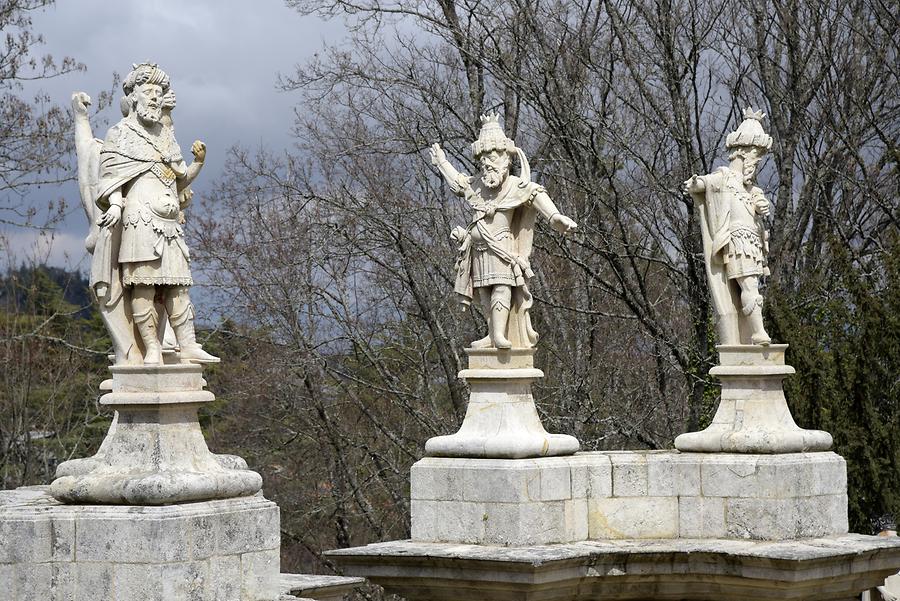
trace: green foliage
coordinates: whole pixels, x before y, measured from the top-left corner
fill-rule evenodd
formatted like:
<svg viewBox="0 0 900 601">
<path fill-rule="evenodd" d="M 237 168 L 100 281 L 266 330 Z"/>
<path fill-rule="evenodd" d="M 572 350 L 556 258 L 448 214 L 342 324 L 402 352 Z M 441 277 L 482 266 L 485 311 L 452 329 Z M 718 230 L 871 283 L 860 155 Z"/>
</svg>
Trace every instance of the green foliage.
<svg viewBox="0 0 900 601">
<path fill-rule="evenodd" d="M 900 238 L 896 235 L 883 253 L 864 263 L 857 261 L 846 247 L 835 240 L 830 249 L 832 260 L 826 278 L 817 272 L 806 278 L 796 291 L 770 290 L 768 298 L 772 337 L 790 343 L 788 362 L 796 368 L 797 375 L 784 381 L 787 397 L 795 419 L 802 427 L 826 430 L 834 435 L 834 450 L 847 460 L 850 525 L 852 531 L 870 533 L 873 520 L 886 513 L 900 514 L 900 390 Z"/>
<path fill-rule="evenodd" d="M 96 401 L 110 343 L 101 321 L 89 300 L 88 284 L 80 275 L 53 268 L 39 266 L 12 271 L 0 280 L 0 485 L 5 488 L 28 484 L 43 484 L 51 480 L 57 463 L 70 457 L 88 455 L 95 451 L 108 427 L 111 416 L 99 413 Z"/>
</svg>

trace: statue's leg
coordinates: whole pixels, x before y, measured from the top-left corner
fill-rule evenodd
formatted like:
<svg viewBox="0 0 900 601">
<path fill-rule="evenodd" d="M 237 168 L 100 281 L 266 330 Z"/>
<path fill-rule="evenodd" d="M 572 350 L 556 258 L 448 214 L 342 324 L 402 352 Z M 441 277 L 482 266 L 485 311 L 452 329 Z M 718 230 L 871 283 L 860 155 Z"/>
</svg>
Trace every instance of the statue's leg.
<svg viewBox="0 0 900 601">
<path fill-rule="evenodd" d="M 132 317 L 140 335 L 144 348 L 144 356 L 143 363 L 148 364 L 159 364 L 161 360 L 161 351 L 157 331 L 157 314 L 154 299 L 156 292 L 154 285 L 134 285 L 131 294 Z"/>
<path fill-rule="evenodd" d="M 739 285 L 741 289 L 741 294 L 742 312 L 746 317 L 750 326 L 751 334 L 751 342 L 754 344 L 767 345 L 771 343 L 771 339 L 765 330 L 762 317 L 762 312 L 763 298 L 758 289 L 758 276 L 746 276 L 737 279 Z"/>
<path fill-rule="evenodd" d="M 472 348 L 489 348 L 492 344 L 492 339 L 490 333 L 491 307 L 491 296 L 492 286 L 484 286 L 473 289 L 477 299 L 481 306 L 483 315 L 488 324 L 489 333 L 484 337 L 475 341 L 471 345 Z"/>
<path fill-rule="evenodd" d="M 512 344 L 508 339 L 506 334 L 512 298 L 512 286 L 499 284 L 492 287 L 490 304 L 491 302 L 490 325 L 491 337 L 495 348 L 504 349 L 511 348 Z"/>
<path fill-rule="evenodd" d="M 181 286 L 174 286 L 168 288 L 165 298 L 165 306 L 169 317 L 169 321 L 175 333 L 180 349 L 181 360 L 202 363 L 218 362 L 219 358 L 212 355 L 203 350 L 200 344 L 196 343 L 193 319 L 194 315 L 193 305 L 190 301 L 187 287 Z"/>
</svg>

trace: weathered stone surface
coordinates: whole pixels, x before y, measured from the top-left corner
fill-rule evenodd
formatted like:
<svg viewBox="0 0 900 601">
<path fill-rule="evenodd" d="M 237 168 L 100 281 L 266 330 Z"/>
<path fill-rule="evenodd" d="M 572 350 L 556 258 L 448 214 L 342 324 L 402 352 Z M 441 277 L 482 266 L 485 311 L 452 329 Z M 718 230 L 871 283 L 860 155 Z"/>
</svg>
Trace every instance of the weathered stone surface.
<svg viewBox="0 0 900 601">
<path fill-rule="evenodd" d="M 3 583 L 11 583 L 2 599 L 10 601 L 236 601 L 272 601 L 282 592 L 279 586 L 279 507 L 260 496 L 163 506 L 91 506 L 63 505 L 47 494 L 46 487 L 36 487 L 0 494 L 0 575 Z"/>
<path fill-rule="evenodd" d="M 580 453 L 575 456 L 513 460 L 495 459 L 426 458 L 413 465 L 411 477 L 412 540 L 422 541 L 524 545 L 609 539 L 699 537 L 775 540 L 824 536 L 847 533 L 846 468 L 843 459 L 832 453 L 807 453 L 772 455 L 718 454 L 631 451 L 627 452 Z"/>
<path fill-rule="evenodd" d="M 288 594 L 298 597 L 307 597 L 320 601 L 342 601 L 345 595 L 365 584 L 365 578 L 321 575 L 293 574 L 282 574 L 280 578 L 280 589 Z"/>
<path fill-rule="evenodd" d="M 773 600 L 847 600 L 858 597 L 859 593 L 883 582 L 884 578 L 900 569 L 900 539 L 850 534 L 802 541 L 774 542 L 727 540 L 649 540 L 589 541 L 568 544 L 511 548 L 507 547 L 397 541 L 327 552 L 346 573 L 361 576 L 411 601 L 458 601 L 462 599 L 488 598 L 492 601 L 586 601 L 599 599 L 642 600 L 752 601 Z M 490 591 L 490 596 L 473 597 L 473 591 Z"/>
<path fill-rule="evenodd" d="M 588 500 L 589 536 L 591 540 L 647 538 L 674 538 L 678 536 L 679 521 L 678 516 L 678 497 L 629 497 L 592 498 Z"/>
<path fill-rule="evenodd" d="M 50 488 L 52 495 L 65 502 L 135 505 L 157 505 L 181 502 L 247 496 L 260 490 L 262 483 L 260 475 L 248 469 L 245 462 L 237 457 L 219 457 L 209 451 L 197 418 L 198 406 L 213 401 L 215 396 L 204 388 L 201 365 L 184 363 L 168 365 L 112 365 L 111 391 L 101 398 L 101 403 L 117 409 L 116 417 L 98 453 L 92 457 L 64 462 L 57 468 L 57 476 Z"/>
<path fill-rule="evenodd" d="M 426 442 L 426 455 L 434 457 L 485 458 L 511 459 L 573 455 L 579 448 L 579 442 L 572 436 L 546 433 L 535 407 L 531 387 L 532 382 L 544 376 L 542 371 L 526 365 L 532 365 L 533 349 L 465 349 L 469 356 L 469 368 L 460 372 L 458 376 L 469 384 L 470 397 L 463 423 L 456 434 L 433 437 Z"/>
</svg>

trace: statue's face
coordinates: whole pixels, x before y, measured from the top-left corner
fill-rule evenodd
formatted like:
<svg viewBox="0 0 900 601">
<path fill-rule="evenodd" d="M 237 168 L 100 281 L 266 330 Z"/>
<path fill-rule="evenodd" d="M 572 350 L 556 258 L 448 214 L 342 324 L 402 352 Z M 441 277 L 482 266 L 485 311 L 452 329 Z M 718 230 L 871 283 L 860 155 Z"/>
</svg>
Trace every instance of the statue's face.
<svg viewBox="0 0 900 601">
<path fill-rule="evenodd" d="M 482 172 L 481 181 L 489 188 L 497 188 L 505 181 L 509 173 L 510 165 L 510 158 L 508 153 L 504 151 L 493 150 L 481 154 L 478 159 L 481 167 Z"/>
<path fill-rule="evenodd" d="M 147 83 L 136 86 L 133 92 L 133 103 L 138 116 L 142 122 L 148 125 L 158 123 L 161 117 L 163 90 L 160 85 Z"/>
<path fill-rule="evenodd" d="M 757 168 L 762 157 L 761 153 L 757 148 L 752 148 L 746 152 L 743 162 L 743 173 L 744 181 L 749 184 L 755 181 Z"/>
</svg>

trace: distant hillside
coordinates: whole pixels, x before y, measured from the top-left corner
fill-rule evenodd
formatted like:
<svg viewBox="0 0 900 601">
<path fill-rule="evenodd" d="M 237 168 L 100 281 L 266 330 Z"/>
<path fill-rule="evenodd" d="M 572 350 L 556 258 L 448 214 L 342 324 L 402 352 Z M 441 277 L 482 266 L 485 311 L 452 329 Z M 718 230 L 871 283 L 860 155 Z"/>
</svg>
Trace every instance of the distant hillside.
<svg viewBox="0 0 900 601">
<path fill-rule="evenodd" d="M 50 290 L 61 293 L 63 301 L 80 309 L 75 316 L 87 318 L 91 311 L 92 299 L 88 280 L 80 272 L 44 265 L 33 267 L 23 267 L 7 272 L 0 280 L 0 307 L 8 310 L 15 307 L 22 308 L 33 304 L 35 309 L 40 310 L 43 298 Z"/>
</svg>

